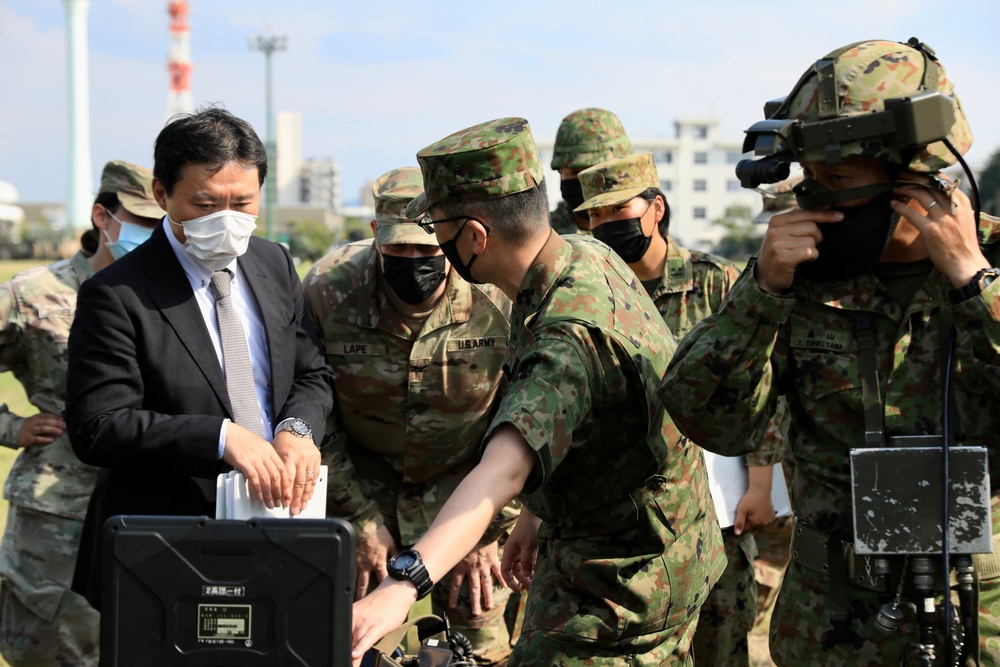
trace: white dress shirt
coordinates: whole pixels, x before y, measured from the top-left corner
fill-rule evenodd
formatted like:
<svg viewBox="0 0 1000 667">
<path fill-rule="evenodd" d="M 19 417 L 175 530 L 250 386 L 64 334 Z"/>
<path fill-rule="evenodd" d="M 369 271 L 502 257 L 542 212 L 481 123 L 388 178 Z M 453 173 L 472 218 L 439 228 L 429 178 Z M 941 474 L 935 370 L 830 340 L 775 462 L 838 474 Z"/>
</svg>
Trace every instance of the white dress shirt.
<svg viewBox="0 0 1000 667">
<path fill-rule="evenodd" d="M 252 366 L 257 400 L 261 415 L 264 438 L 269 441 L 273 440 L 274 425 L 272 407 L 271 372 L 265 328 L 259 307 L 245 280 L 236 258 L 226 267 L 232 274 L 232 298 L 247 340 Z M 163 226 L 172 249 L 187 276 L 205 323 L 221 368 L 225 369 L 220 334 L 215 311 L 215 296 L 209 285 L 213 271 L 203 266 L 187 253 L 174 235 L 169 218 L 164 216 Z M 219 459 L 224 451 L 227 419 L 223 424 L 219 438 Z"/>
</svg>

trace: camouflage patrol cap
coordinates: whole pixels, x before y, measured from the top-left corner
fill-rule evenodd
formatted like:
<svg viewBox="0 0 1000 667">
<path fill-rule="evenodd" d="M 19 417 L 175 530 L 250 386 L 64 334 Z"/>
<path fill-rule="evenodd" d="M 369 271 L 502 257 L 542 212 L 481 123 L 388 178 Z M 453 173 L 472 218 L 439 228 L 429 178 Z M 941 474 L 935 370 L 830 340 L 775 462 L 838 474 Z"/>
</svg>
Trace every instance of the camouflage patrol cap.
<svg viewBox="0 0 1000 667">
<path fill-rule="evenodd" d="M 417 224 L 415 220 L 406 218 L 404 212 L 408 204 L 423 191 L 421 171 L 416 167 L 402 167 L 385 173 L 376 180 L 372 189 L 375 204 L 376 240 L 380 246 L 396 244 L 437 245 L 436 237 L 426 234 Z"/>
<path fill-rule="evenodd" d="M 423 175 L 424 191 L 409 204 L 404 215 L 412 219 L 419 217 L 433 205 L 497 198 L 535 188 L 543 179 L 542 167 L 528 121 L 522 118 L 508 117 L 485 122 L 457 132 L 419 151 L 416 156 Z"/>
<path fill-rule="evenodd" d="M 934 59 L 929 48 L 912 39 L 916 46 L 890 41 L 867 41 L 843 47 L 828 54 L 810 70 L 818 72 L 794 90 L 788 104 L 787 118 L 809 122 L 822 120 L 819 107 L 820 89 L 819 67 L 825 61 L 833 61 L 833 74 L 837 99 L 837 117 L 850 117 L 884 110 L 886 99 L 904 98 L 926 90 L 936 90 L 954 100 L 955 120 L 947 136 L 958 152 L 964 154 L 970 148 L 973 138 L 963 109 L 943 66 Z M 911 157 L 909 153 L 904 157 L 901 150 L 888 141 L 873 139 L 841 144 L 841 157 L 856 155 L 872 157 L 899 164 L 909 159 L 908 168 L 915 171 L 935 172 L 954 164 L 956 159 L 941 141 L 931 143 Z M 826 161 L 823 146 L 804 152 L 799 159 Z"/>
<path fill-rule="evenodd" d="M 139 217 L 159 219 L 166 213 L 158 205 L 152 193 L 153 172 L 148 168 L 117 160 L 106 163 L 102 172 L 100 187 L 98 193 L 112 193 L 116 194 L 122 206 L 130 213 Z"/>
<path fill-rule="evenodd" d="M 587 108 L 575 111 L 564 118 L 557 131 L 551 165 L 551 169 L 576 168 L 588 168 L 600 162 L 632 153 L 631 143 L 619 119 L 613 112 L 596 108 Z"/>
<path fill-rule="evenodd" d="M 643 153 L 631 155 L 602 162 L 581 172 L 579 178 L 585 199 L 584 203 L 574 210 L 579 211 L 626 202 L 650 188 L 660 188 L 659 180 L 652 153 Z"/>
</svg>

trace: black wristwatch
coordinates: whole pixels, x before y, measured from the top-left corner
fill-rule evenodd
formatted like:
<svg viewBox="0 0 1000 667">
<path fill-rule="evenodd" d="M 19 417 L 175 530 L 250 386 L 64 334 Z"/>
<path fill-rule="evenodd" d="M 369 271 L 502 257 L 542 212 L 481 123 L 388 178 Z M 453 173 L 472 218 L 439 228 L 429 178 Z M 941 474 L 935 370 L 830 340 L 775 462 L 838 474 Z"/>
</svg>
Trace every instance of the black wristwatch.
<svg viewBox="0 0 1000 667">
<path fill-rule="evenodd" d="M 284 431 L 289 431 L 295 436 L 303 438 L 312 438 L 312 429 L 307 421 L 297 418 L 287 418 L 279 423 L 274 430 L 275 434 Z"/>
<path fill-rule="evenodd" d="M 415 585 L 418 595 L 418 600 L 423 598 L 431 592 L 433 584 L 418 551 L 409 549 L 398 553 L 389 560 L 387 568 L 390 576 L 398 580 L 411 582 Z"/>
<path fill-rule="evenodd" d="M 992 267 L 990 268 L 982 269 L 977 272 L 969 283 L 959 288 L 949 290 L 948 295 L 950 301 L 954 304 L 960 303 L 979 295 L 989 285 L 995 280 L 1000 277 L 1000 269 Z"/>
</svg>

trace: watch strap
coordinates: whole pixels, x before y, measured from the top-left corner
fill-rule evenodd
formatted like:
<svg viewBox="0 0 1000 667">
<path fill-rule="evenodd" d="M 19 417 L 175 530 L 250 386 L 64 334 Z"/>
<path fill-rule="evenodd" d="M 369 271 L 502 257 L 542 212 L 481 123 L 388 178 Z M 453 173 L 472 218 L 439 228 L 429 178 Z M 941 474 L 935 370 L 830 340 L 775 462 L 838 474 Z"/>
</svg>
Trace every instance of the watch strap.
<svg viewBox="0 0 1000 667">
<path fill-rule="evenodd" d="M 416 550 L 410 549 L 399 553 L 390 560 L 388 571 L 391 577 L 401 581 L 410 581 L 417 588 L 418 600 L 427 596 L 433 588 L 433 583 L 428 573 L 420 555 Z M 401 569 L 394 566 L 394 562 L 398 556 L 405 553 L 413 554 L 415 560 L 414 564 L 405 569 Z"/>
<path fill-rule="evenodd" d="M 969 283 L 959 288 L 949 290 L 948 295 L 950 301 L 954 304 L 960 303 L 979 295 L 988 285 L 998 278 L 1000 278 L 1000 269 L 993 267 L 980 269 L 973 277 Z"/>
</svg>

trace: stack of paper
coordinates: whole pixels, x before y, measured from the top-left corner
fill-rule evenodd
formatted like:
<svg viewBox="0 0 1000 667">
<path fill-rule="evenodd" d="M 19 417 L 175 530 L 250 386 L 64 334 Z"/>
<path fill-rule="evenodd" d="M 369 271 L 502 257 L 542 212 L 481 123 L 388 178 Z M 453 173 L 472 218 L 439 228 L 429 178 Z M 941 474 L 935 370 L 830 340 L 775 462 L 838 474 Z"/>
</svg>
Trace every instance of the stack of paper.
<svg viewBox="0 0 1000 667">
<path fill-rule="evenodd" d="M 310 500 L 298 515 L 292 516 L 289 508 L 283 508 L 279 505 L 272 509 L 267 508 L 264 503 L 251 495 L 248 483 L 244 475 L 236 471 L 220 474 L 217 479 L 216 512 L 216 519 L 247 520 L 256 517 L 283 518 L 326 518 L 327 465 L 322 465 Z"/>
<path fill-rule="evenodd" d="M 750 485 L 744 456 L 728 457 L 718 455 L 708 451 L 703 451 L 709 480 L 710 489 L 721 528 L 727 528 L 735 524 L 737 506 Z M 788 493 L 781 464 L 773 465 L 773 477 L 771 499 L 777 516 L 788 516 L 791 512 Z"/>
</svg>

